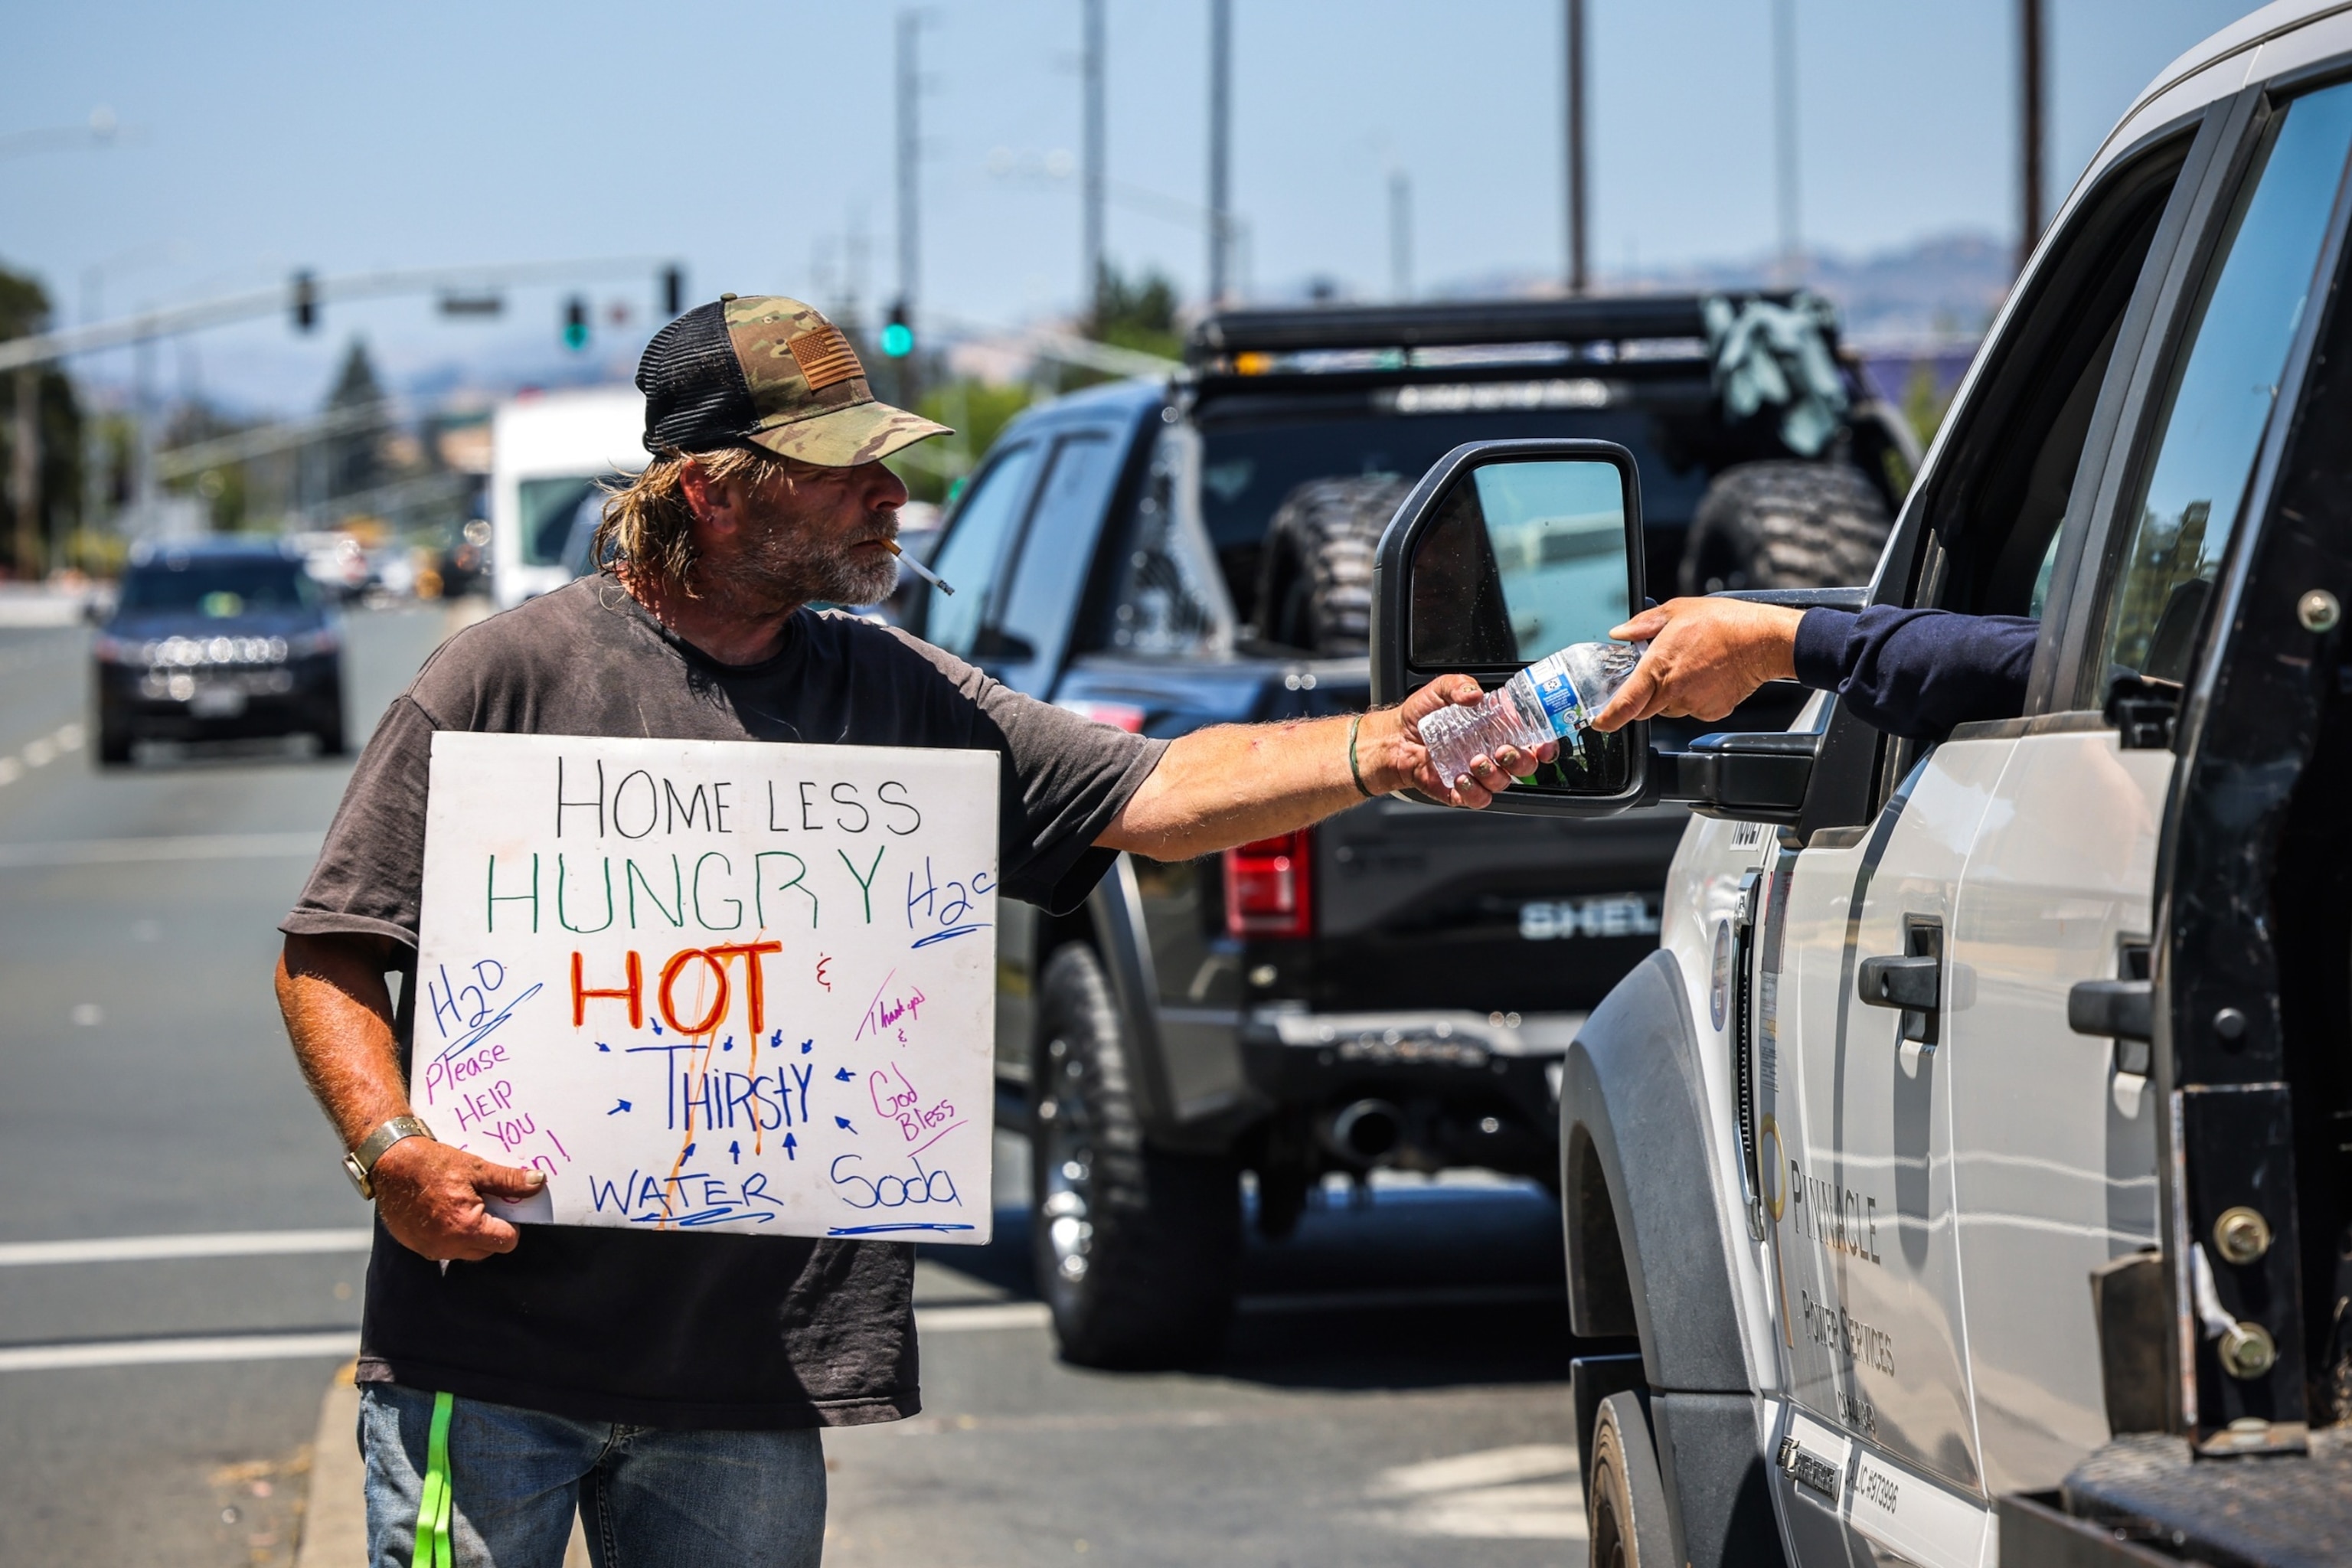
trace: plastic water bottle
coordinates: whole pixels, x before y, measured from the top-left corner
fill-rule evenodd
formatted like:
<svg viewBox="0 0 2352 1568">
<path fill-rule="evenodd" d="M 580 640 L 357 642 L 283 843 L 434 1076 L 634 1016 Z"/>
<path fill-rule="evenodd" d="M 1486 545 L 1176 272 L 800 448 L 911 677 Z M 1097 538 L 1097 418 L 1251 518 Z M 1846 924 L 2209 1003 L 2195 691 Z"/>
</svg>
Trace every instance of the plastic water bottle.
<svg viewBox="0 0 2352 1568">
<path fill-rule="evenodd" d="M 1506 745 L 1528 754 L 1544 742 L 1562 742 L 1581 756 L 1583 734 L 1591 718 L 1628 679 L 1647 643 L 1587 642 L 1563 647 L 1519 672 L 1473 707 L 1453 703 L 1422 719 L 1417 729 L 1441 778 L 1451 784 L 1469 774 L 1471 760 L 1482 755 L 1491 758 Z"/>
</svg>

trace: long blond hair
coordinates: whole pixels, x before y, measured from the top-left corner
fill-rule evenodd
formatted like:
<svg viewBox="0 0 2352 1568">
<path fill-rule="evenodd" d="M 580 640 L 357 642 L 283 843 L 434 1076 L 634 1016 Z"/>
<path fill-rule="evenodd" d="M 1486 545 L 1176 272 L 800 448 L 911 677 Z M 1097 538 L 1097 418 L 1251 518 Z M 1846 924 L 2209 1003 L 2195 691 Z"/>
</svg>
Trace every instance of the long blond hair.
<svg viewBox="0 0 2352 1568">
<path fill-rule="evenodd" d="M 681 482 L 688 463 L 694 463 L 708 479 L 764 488 L 789 477 L 787 460 L 751 447 L 740 447 L 698 453 L 663 452 L 626 483 L 610 487 L 593 543 L 592 557 L 600 571 L 615 575 L 622 566 L 694 595 L 692 574 L 698 557 L 692 531 L 693 514 Z"/>
</svg>

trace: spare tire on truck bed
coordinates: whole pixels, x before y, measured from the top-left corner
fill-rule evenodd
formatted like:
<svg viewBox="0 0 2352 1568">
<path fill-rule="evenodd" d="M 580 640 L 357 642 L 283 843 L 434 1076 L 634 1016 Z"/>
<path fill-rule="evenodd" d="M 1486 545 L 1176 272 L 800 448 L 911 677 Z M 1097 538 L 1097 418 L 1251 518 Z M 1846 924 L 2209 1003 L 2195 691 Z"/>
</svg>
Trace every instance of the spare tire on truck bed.
<svg viewBox="0 0 2352 1568">
<path fill-rule="evenodd" d="M 1368 653 L 1372 563 L 1379 540 L 1410 487 L 1402 478 L 1387 475 L 1324 478 L 1294 488 L 1272 514 L 1262 552 L 1254 616 L 1260 640 L 1331 658 Z"/>
<path fill-rule="evenodd" d="M 1738 465 L 1725 469 L 1711 482 L 1694 516 L 1679 570 L 1679 592 L 1691 595 L 1731 589 L 1837 587 L 1865 584 L 1870 581 L 1892 524 L 1885 499 L 1863 472 L 1843 462 L 1775 460 Z"/>
</svg>

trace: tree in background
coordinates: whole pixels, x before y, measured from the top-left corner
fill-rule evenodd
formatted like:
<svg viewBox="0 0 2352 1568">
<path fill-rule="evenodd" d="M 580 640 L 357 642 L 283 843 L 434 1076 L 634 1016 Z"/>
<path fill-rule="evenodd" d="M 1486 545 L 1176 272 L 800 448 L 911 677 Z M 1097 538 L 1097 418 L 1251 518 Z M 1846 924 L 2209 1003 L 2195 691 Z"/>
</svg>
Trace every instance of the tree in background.
<svg viewBox="0 0 2352 1568">
<path fill-rule="evenodd" d="M 37 576 L 52 565 L 63 564 L 63 543 L 76 533 L 81 521 L 83 417 L 72 384 L 62 370 L 54 364 L 0 376 L 0 552 L 14 577 Z M 47 330 L 51 308 L 44 288 L 32 277 L 0 267 L 0 340 L 23 336 Z M 37 460 L 28 474 L 19 474 L 19 449 L 28 413 Z M 33 516 L 24 516 L 23 479 L 32 479 Z M 30 394 L 29 406 L 19 400 Z"/>
<path fill-rule="evenodd" d="M 353 337 L 325 409 L 329 416 L 348 416 L 354 421 L 322 443 L 324 458 L 323 492 L 318 499 L 328 502 L 376 489 L 386 479 L 385 446 L 392 423 L 383 406 L 386 397 L 362 339 Z"/>
<path fill-rule="evenodd" d="M 1095 307 L 1083 326 L 1087 336 L 1099 342 L 1171 360 L 1181 358 L 1182 339 L 1176 323 L 1178 299 L 1172 282 L 1163 274 L 1149 268 L 1132 279 L 1107 261 L 1097 286 Z"/>
</svg>

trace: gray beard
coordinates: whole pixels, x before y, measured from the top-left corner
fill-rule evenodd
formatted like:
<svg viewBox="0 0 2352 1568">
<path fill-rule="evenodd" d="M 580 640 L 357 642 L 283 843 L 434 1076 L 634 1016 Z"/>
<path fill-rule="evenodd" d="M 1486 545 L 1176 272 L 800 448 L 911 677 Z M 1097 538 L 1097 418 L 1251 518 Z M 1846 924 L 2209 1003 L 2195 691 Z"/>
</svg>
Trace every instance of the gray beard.
<svg viewBox="0 0 2352 1568">
<path fill-rule="evenodd" d="M 818 545 L 795 530 L 781 529 L 772 531 L 758 547 L 735 563 L 722 592 L 731 591 L 775 603 L 798 604 L 819 601 L 846 605 L 872 605 L 890 595 L 898 583 L 898 562 L 891 555 L 866 565 L 831 547 Z"/>
</svg>

